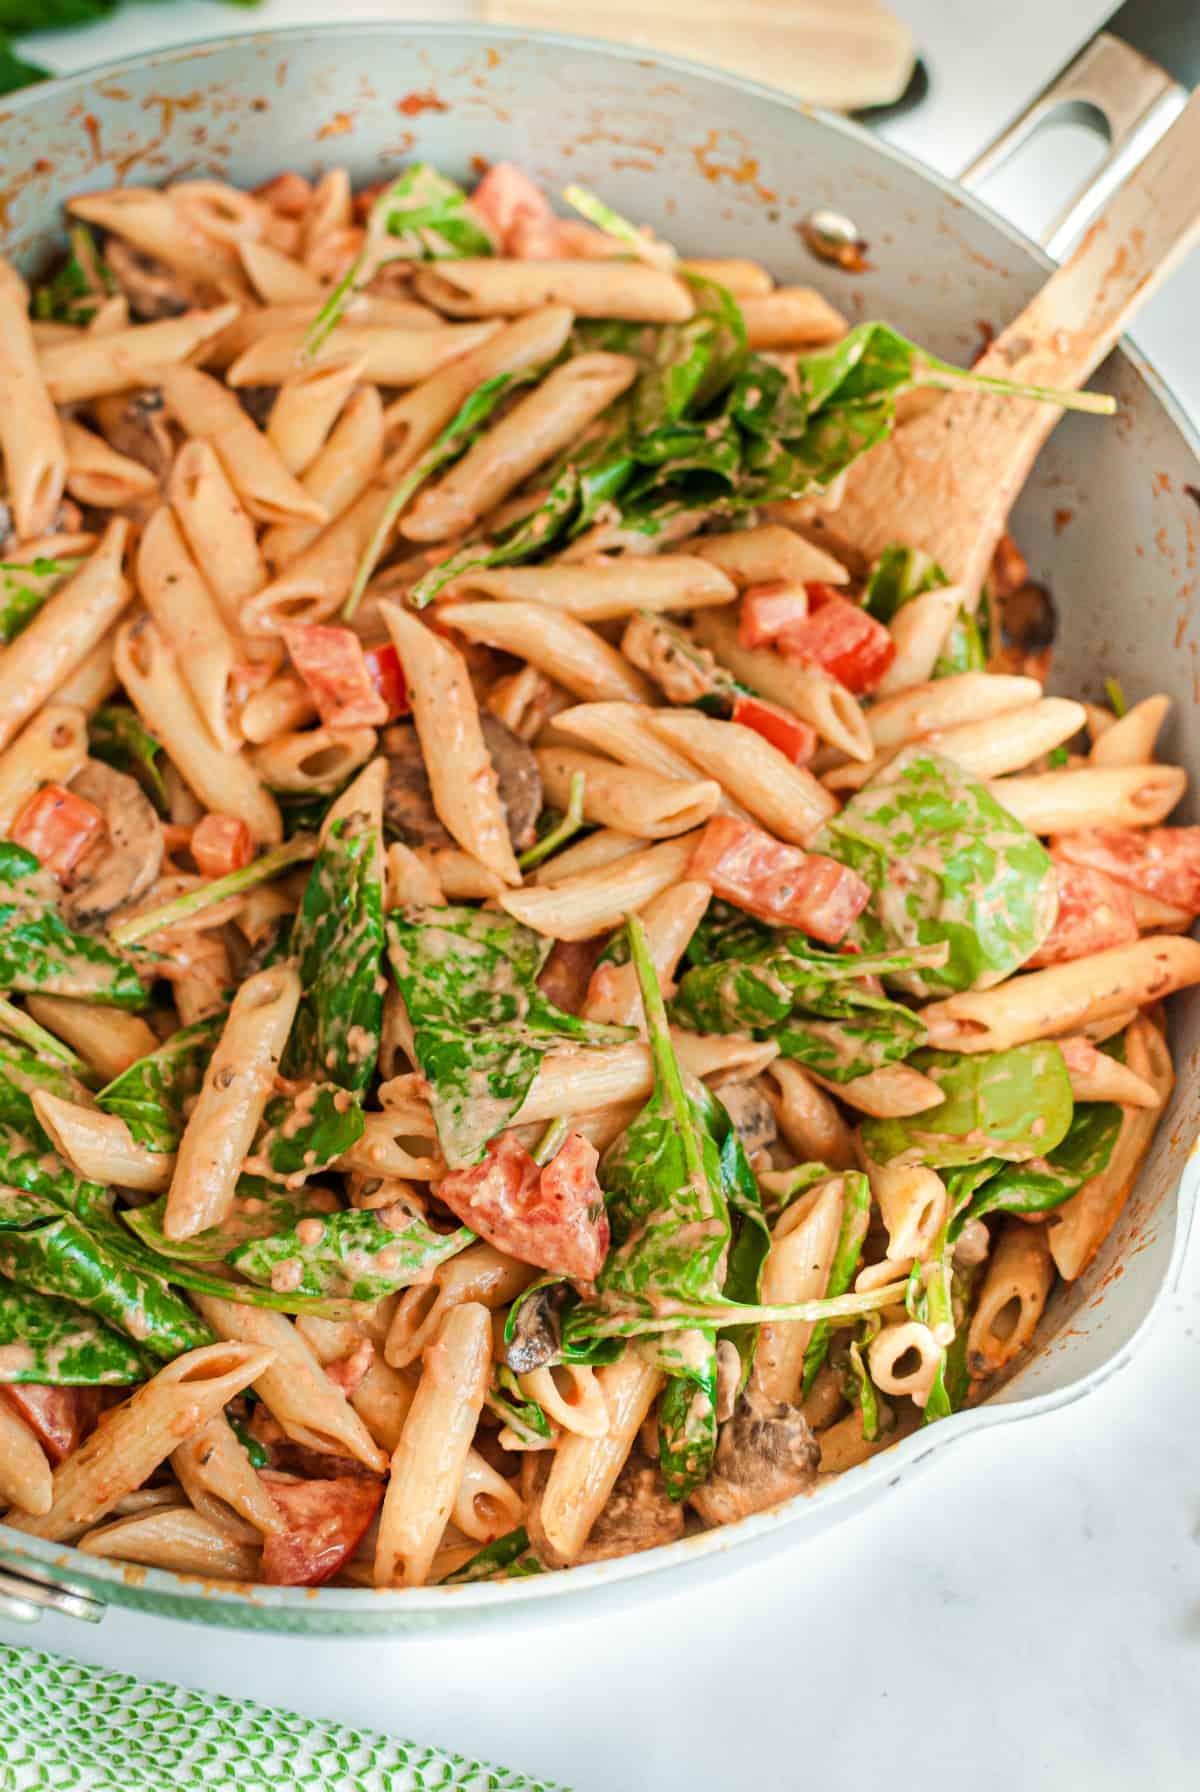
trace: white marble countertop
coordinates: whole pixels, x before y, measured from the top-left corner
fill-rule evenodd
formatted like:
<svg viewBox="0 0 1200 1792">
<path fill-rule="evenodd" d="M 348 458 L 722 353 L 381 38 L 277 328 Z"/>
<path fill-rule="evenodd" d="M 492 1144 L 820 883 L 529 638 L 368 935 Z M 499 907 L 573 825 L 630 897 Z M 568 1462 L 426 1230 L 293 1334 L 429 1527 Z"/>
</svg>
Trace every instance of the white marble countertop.
<svg viewBox="0 0 1200 1792">
<path fill-rule="evenodd" d="M 1194 1716 L 1200 1645 L 1200 1246 L 1133 1364 L 1077 1406 L 966 1440 L 864 1515 L 808 1545 L 692 1590 L 675 1582 L 658 1601 L 468 1636 L 324 1643 L 193 1629 L 114 1612 L 95 1630 L 56 1619 L 29 1631 L 0 1623 L 0 1635 L 105 1664 L 434 1741 L 590 1792 L 862 1788 L 894 1777 L 930 1792 L 1054 1792 L 1180 1789 L 1195 1782 Z M 931 63 L 935 87 L 924 110 L 891 126 L 891 137 L 952 173 L 1110 10 L 1095 0 L 896 0 Z M 193 0 L 166 8 L 135 7 L 90 32 L 30 40 L 30 47 L 62 71 L 149 45 L 286 20 L 329 17 L 328 0 L 270 0 L 251 14 Z M 1200 260 L 1193 259 L 1136 332 L 1194 416 L 1200 413 Z M 1076 133 L 1045 144 L 1003 190 L 1006 207 L 1023 222 L 1050 206 L 1050 174 L 1064 183 L 1083 153 Z M 345 0 L 348 17 L 448 14 L 448 5 Z"/>
</svg>

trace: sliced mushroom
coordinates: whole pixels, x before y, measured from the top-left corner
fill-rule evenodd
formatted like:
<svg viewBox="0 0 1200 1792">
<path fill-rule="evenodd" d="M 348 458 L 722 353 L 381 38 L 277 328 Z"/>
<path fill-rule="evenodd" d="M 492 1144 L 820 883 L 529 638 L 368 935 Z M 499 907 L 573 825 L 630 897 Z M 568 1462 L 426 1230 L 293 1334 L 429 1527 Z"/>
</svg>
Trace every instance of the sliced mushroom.
<svg viewBox="0 0 1200 1792">
<path fill-rule="evenodd" d="M 387 827 L 411 846 L 440 847 L 453 844 L 434 808 L 428 775 L 415 727 L 404 723 L 387 731 L 383 745 L 390 766 L 384 802 L 384 816 Z M 495 717 L 485 713 L 481 717 L 483 737 L 497 774 L 499 793 L 513 845 L 519 850 L 531 843 L 542 804 L 542 785 L 536 759 L 531 749 Z"/>
<path fill-rule="evenodd" d="M 130 313 L 141 321 L 152 321 L 176 316 L 214 297 L 213 290 L 181 274 L 155 258 L 136 249 L 115 235 L 109 235 L 105 243 L 104 259 L 129 303 Z"/>
<path fill-rule="evenodd" d="M 690 1496 L 690 1501 L 707 1525 L 716 1526 L 734 1522 L 798 1493 L 810 1491 L 816 1479 L 820 1456 L 819 1446 L 800 1408 L 772 1401 L 751 1382 L 731 1417 L 721 1428 L 711 1477 Z"/>
<path fill-rule="evenodd" d="M 70 784 L 73 792 L 98 807 L 106 818 L 106 832 L 78 864 L 71 889 L 63 897 L 63 909 L 69 921 L 79 927 L 95 926 L 145 893 L 159 875 L 163 856 L 163 834 L 151 803 L 133 778 L 91 758 Z"/>
<path fill-rule="evenodd" d="M 162 484 L 166 479 L 174 459 L 175 442 L 161 393 L 158 389 L 147 389 L 134 393 L 121 393 L 98 398 L 91 405 L 92 415 L 99 429 L 112 448 L 147 467 Z"/>
<path fill-rule="evenodd" d="M 683 1505 L 669 1499 L 659 1465 L 635 1450 L 624 1466 L 578 1560 L 581 1564 L 635 1553 L 676 1541 L 683 1535 L 685 1518 Z"/>
<path fill-rule="evenodd" d="M 714 1092 L 725 1108 L 747 1153 L 751 1154 L 774 1143 L 778 1135 L 775 1112 L 763 1091 L 752 1083 L 730 1083 L 717 1088 Z"/>
<path fill-rule="evenodd" d="M 273 385 L 255 385 L 236 388 L 235 394 L 243 409 L 259 429 L 265 429 L 268 422 L 278 394 L 279 388 Z"/>
<path fill-rule="evenodd" d="M 505 1360 L 507 1367 L 515 1374 L 528 1373 L 549 1363 L 558 1353 L 561 1341 L 561 1309 L 566 1295 L 562 1283 L 549 1283 L 522 1301 L 518 1308 L 511 1338 L 506 1345 Z"/>
</svg>

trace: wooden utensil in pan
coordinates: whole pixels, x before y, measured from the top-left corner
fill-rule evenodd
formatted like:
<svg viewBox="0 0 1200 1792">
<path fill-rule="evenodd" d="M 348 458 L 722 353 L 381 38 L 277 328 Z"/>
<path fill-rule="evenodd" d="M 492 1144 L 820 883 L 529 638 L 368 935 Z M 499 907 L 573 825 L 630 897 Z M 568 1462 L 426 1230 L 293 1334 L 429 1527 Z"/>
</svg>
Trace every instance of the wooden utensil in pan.
<svg viewBox="0 0 1200 1792">
<path fill-rule="evenodd" d="M 976 602 L 1009 513 L 1038 452 L 1062 412 L 1051 406 L 971 388 L 941 395 L 863 457 L 849 472 L 837 507 L 796 506 L 804 527 L 869 561 L 894 540 L 921 547 L 935 557 L 971 606 Z M 1089 228 L 1066 262 L 1052 274 L 1040 292 L 988 347 L 976 370 L 1010 380 L 1069 389 L 1081 387 L 1136 315 L 1200 238 L 1200 96 L 1198 92 L 1134 174 Z"/>
</svg>

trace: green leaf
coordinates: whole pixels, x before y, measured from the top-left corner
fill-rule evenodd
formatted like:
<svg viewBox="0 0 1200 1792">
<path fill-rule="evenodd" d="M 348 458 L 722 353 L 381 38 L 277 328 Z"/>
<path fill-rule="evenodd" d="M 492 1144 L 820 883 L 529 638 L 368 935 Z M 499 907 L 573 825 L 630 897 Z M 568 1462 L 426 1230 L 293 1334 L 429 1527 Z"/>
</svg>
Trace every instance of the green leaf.
<svg viewBox="0 0 1200 1792">
<path fill-rule="evenodd" d="M 537 1401 L 526 1398 L 513 1371 L 502 1362 L 495 1367 L 492 1383 L 485 1398 L 485 1403 L 495 1416 L 512 1429 L 528 1448 L 538 1448 L 541 1441 L 551 1441 L 553 1434 L 552 1425 L 544 1410 Z"/>
<path fill-rule="evenodd" d="M 848 939 L 867 953 L 947 943 L 950 952 L 944 965 L 888 974 L 887 980 L 914 996 L 938 996 L 1000 981 L 1026 961 L 1050 933 L 1056 913 L 1057 888 L 1052 861 L 1037 839 L 976 782 L 952 762 L 919 747 L 907 749 L 828 821 L 811 842 L 811 851 L 827 854 L 856 870 L 874 892 L 868 907 L 851 928 Z"/>
<path fill-rule="evenodd" d="M 977 615 L 963 608 L 959 612 L 948 633 L 942 652 L 935 662 L 932 677 L 938 679 L 968 672 L 986 670 L 988 657 L 987 648 Z"/>
<path fill-rule="evenodd" d="M 717 1444 L 717 1361 L 715 1332 L 709 1327 L 675 1333 L 658 1341 L 653 1352 L 658 1365 L 668 1373 L 668 1380 L 658 1404 L 659 1463 L 668 1495 L 677 1504 L 709 1478 Z"/>
<path fill-rule="evenodd" d="M 30 562 L 0 562 L 0 645 L 8 645 L 25 629 L 64 580 L 76 571 L 83 562 L 81 557 L 57 559 L 38 557 Z"/>
<path fill-rule="evenodd" d="M 0 1277 L 0 1384 L 29 1383 L 56 1386 L 126 1385 L 146 1379 L 147 1371 L 141 1356 L 131 1343 L 90 1313 L 69 1302 Z"/>
<path fill-rule="evenodd" d="M 360 825 L 354 816 L 335 821 L 314 862 L 291 936 L 291 950 L 297 961 L 303 992 L 283 1061 L 283 1074 L 295 1078 L 323 1076 L 355 1094 L 365 1089 L 374 1074 L 381 1040 L 383 987 L 379 966 L 384 942 L 381 844 L 374 829 Z"/>
<path fill-rule="evenodd" d="M 136 1143 L 154 1153 L 170 1153 L 177 1150 L 184 1128 L 189 1104 L 199 1092 L 211 1054 L 220 1037 L 227 1017 L 222 1013 L 180 1029 L 151 1054 L 135 1062 L 98 1093 L 96 1100 L 99 1109 L 124 1121 Z"/>
<path fill-rule="evenodd" d="M 482 1548 L 460 1567 L 442 1578 L 440 1585 L 466 1584 L 495 1579 L 515 1579 L 545 1572 L 532 1550 L 526 1530 L 520 1527 Z"/>
<path fill-rule="evenodd" d="M 231 1415 L 227 1408 L 226 1417 L 231 1429 L 248 1457 L 251 1467 L 257 1470 L 270 1466 L 271 1458 L 269 1450 L 255 1438 L 237 1417 Z"/>
<path fill-rule="evenodd" d="M 360 1102 L 336 1084 L 320 1082 L 305 1086 L 294 1093 L 273 1096 L 265 1106 L 262 1130 L 256 1139 L 251 1156 L 259 1175 L 272 1179 L 313 1176 L 333 1164 L 362 1137 L 365 1122 Z"/>
<path fill-rule="evenodd" d="M 1046 1212 L 1060 1205 L 1107 1167 L 1124 1118 L 1121 1107 L 1115 1103 L 1091 1102 L 1076 1105 L 1069 1130 L 1059 1144 L 1042 1158 L 1004 1167 L 982 1187 L 953 1223 L 951 1236 L 956 1238 L 966 1221 L 997 1211 L 1029 1214 Z"/>
<path fill-rule="evenodd" d="M 393 972 L 412 1025 L 417 1066 L 430 1085 L 430 1098 L 442 1152 L 452 1169 L 481 1159 L 488 1141 L 509 1124 L 528 1092 L 544 1054 L 562 1045 L 599 1046 L 626 1041 L 632 1030 L 588 1022 L 555 1007 L 538 989 L 536 980 L 552 943 L 501 913 L 451 906 L 393 911 L 387 918 L 388 946 Z"/>
<path fill-rule="evenodd" d="M 383 209 L 389 234 L 401 240 L 398 252 L 409 258 L 428 261 L 493 255 L 494 249 L 491 237 L 469 209 L 465 191 L 427 163 L 418 163 L 406 170 L 384 195 Z"/>
<path fill-rule="evenodd" d="M 167 1196 L 142 1206 L 121 1211 L 120 1219 L 140 1245 L 166 1261 L 160 1266 L 163 1275 L 174 1275 L 174 1264 L 213 1264 L 227 1261 L 232 1252 L 248 1242 L 270 1237 L 292 1229 L 305 1217 L 325 1218 L 341 1210 L 333 1191 L 316 1184 L 286 1190 L 253 1175 L 243 1175 L 239 1180 L 232 1210 L 224 1222 L 183 1240 L 169 1240 L 163 1229 Z"/>
<path fill-rule="evenodd" d="M 69 231 L 70 252 L 66 261 L 52 278 L 33 288 L 31 310 L 36 319 L 49 320 L 76 326 L 89 324 L 103 300 L 117 290 L 117 282 L 111 270 L 102 259 L 93 234 L 86 224 L 74 224 Z"/>
<path fill-rule="evenodd" d="M 18 55 L 5 33 L 0 32 L 0 95 L 11 93 L 33 84 L 52 78 L 51 71 L 40 65 L 27 61 Z"/>
<path fill-rule="evenodd" d="M 450 1233 L 435 1233 L 417 1209 L 404 1201 L 382 1209 L 346 1210 L 304 1220 L 297 1227 L 236 1246 L 225 1259 L 252 1283 L 309 1296 L 372 1302 L 399 1289 L 427 1280 L 435 1268 L 473 1243 L 475 1235 L 463 1226 Z"/>
<path fill-rule="evenodd" d="M 871 1197 L 868 1178 L 860 1172 L 845 1172 L 842 1178 L 844 1186 L 842 1215 L 838 1238 L 830 1268 L 825 1293 L 831 1296 L 843 1295 L 851 1289 L 857 1272 L 870 1219 Z M 802 1393 L 807 1398 L 828 1352 L 832 1328 L 828 1321 L 820 1321 L 814 1327 L 804 1354 Z"/>
<path fill-rule="evenodd" d="M 36 856 L 10 841 L 0 842 L 0 988 L 9 991 L 63 995 L 127 1009 L 145 1008 L 148 998 L 132 961 L 111 951 L 96 938 L 71 931 L 56 907 L 57 883 L 41 869 Z"/>
<path fill-rule="evenodd" d="M 862 606 L 867 612 L 886 625 L 891 623 L 899 610 L 917 596 L 950 583 L 942 568 L 923 550 L 892 543 L 883 549 L 871 571 L 864 590 Z"/>
<path fill-rule="evenodd" d="M 161 743 L 147 730 L 134 710 L 123 705 L 103 705 L 88 720 L 88 739 L 91 756 L 136 778 L 161 814 L 167 814 L 167 792 L 158 761 L 163 751 Z"/>
<path fill-rule="evenodd" d="M 924 1164 L 936 1167 L 972 1164 L 987 1156 L 1018 1164 L 1053 1151 L 1065 1137 L 1074 1115 L 1070 1081 L 1059 1046 L 1052 1041 L 1039 1041 L 1000 1052 L 968 1054 L 925 1050 L 916 1054 L 911 1063 L 940 1087 L 944 1099 L 938 1107 L 901 1119 L 866 1119 L 860 1134 L 868 1156 L 878 1163 Z"/>
</svg>

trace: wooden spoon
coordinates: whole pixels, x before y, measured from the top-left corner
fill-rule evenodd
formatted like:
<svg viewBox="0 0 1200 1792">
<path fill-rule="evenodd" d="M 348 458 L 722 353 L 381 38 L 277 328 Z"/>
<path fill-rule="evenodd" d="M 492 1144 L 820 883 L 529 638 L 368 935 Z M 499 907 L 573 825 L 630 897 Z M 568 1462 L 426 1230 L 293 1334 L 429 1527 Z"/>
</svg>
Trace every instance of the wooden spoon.
<svg viewBox="0 0 1200 1792">
<path fill-rule="evenodd" d="M 851 467 L 836 507 L 805 507 L 803 526 L 871 562 L 892 541 L 923 548 L 935 557 L 972 607 L 978 599 L 998 540 L 1035 457 L 1063 411 L 1051 405 L 966 388 L 940 396 Z M 1200 238 L 1200 90 L 1034 299 L 988 348 L 976 370 L 1015 381 L 1071 389 L 1082 386 L 1133 318 Z"/>
</svg>

